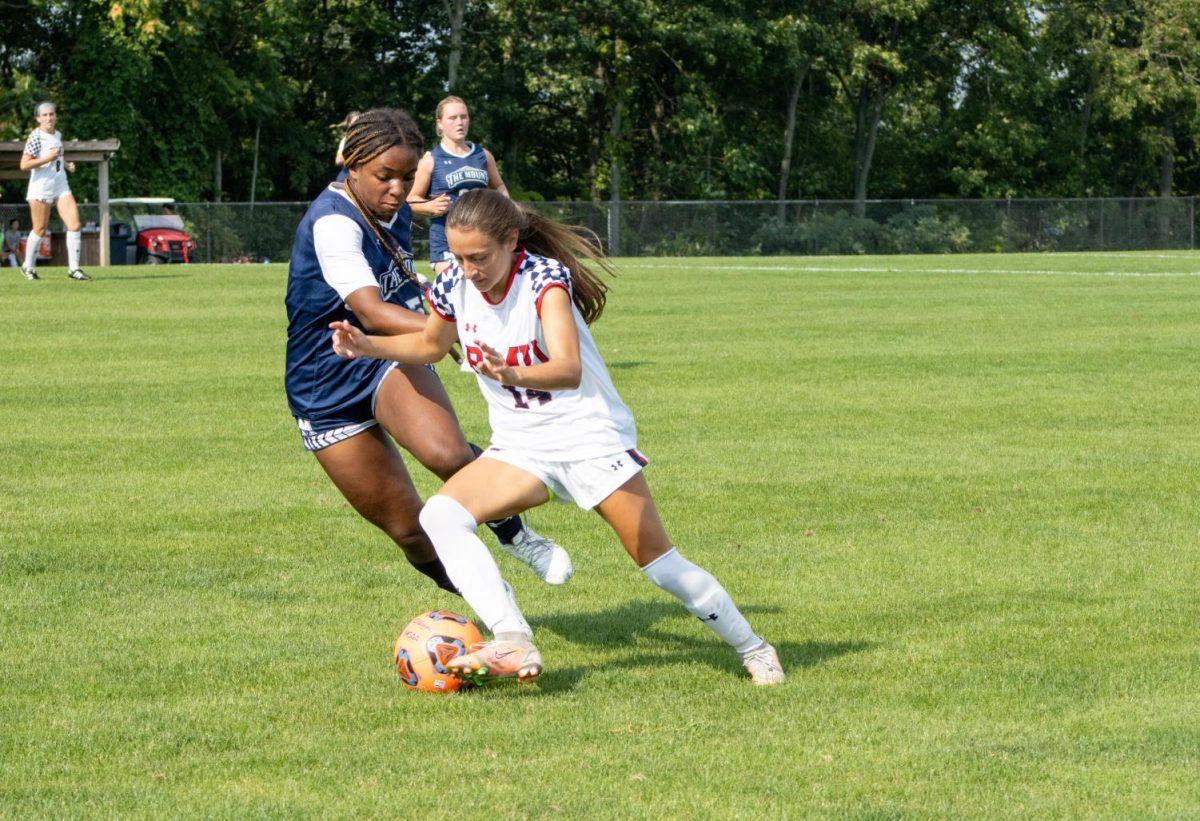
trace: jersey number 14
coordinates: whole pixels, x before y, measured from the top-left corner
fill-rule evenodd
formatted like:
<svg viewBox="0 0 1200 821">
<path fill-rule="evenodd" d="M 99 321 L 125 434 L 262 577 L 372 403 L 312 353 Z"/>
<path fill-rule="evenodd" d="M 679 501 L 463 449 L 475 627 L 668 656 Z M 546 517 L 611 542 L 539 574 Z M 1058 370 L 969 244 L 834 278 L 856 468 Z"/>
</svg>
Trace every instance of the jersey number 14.
<svg viewBox="0 0 1200 821">
<path fill-rule="evenodd" d="M 516 388 L 511 386 L 501 386 L 513 396 L 517 409 L 529 409 L 532 402 L 536 401 L 539 405 L 543 405 L 552 400 L 551 393 L 541 390 Z"/>
</svg>

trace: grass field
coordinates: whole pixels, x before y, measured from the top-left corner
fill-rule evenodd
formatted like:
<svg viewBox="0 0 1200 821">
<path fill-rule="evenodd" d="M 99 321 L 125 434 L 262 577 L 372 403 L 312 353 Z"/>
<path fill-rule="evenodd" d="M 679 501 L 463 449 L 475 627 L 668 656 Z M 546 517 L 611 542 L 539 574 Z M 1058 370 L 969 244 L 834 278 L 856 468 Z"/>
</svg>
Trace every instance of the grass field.
<svg viewBox="0 0 1200 821">
<path fill-rule="evenodd" d="M 558 505 L 533 512 L 536 526 L 572 549 L 578 573 L 567 587 L 547 588 L 505 556 L 501 561 L 537 631 L 549 670 L 538 685 L 439 698 L 406 693 L 390 668 L 390 645 L 403 622 L 423 608 L 461 606 L 411 571 L 396 550 L 349 509 L 301 446 L 281 392 L 284 266 L 97 269 L 95 283 L 70 283 L 59 269 L 35 284 L 0 269 L 0 366 L 0 816 L 553 816 L 640 817 L 1200 815 L 1200 386 L 1200 254 L 627 260 L 595 335 L 636 418 L 652 484 L 670 531 L 686 555 L 711 568 L 781 653 L 791 680 L 774 690 L 749 686 L 734 655 L 635 570 L 598 518 Z M 480 443 L 488 437 L 474 381 L 441 367 L 467 432 Z M 437 485 L 416 467 L 423 491 Z"/>
</svg>

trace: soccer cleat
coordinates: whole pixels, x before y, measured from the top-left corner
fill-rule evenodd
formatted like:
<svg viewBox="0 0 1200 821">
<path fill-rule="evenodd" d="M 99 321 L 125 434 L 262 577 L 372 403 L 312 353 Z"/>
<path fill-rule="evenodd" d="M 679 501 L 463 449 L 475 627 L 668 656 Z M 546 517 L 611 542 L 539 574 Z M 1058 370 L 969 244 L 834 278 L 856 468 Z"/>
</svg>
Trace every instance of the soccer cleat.
<svg viewBox="0 0 1200 821">
<path fill-rule="evenodd" d="M 70 279 L 78 281 L 89 281 L 93 278 L 80 269 L 71 270 L 68 275 Z"/>
<path fill-rule="evenodd" d="M 506 678 L 516 678 L 520 684 L 531 681 L 541 674 L 543 668 L 540 653 L 530 640 L 498 640 L 471 647 L 472 652 L 455 657 L 444 663 L 450 674 L 476 685 L 481 685 L 489 681 Z"/>
<path fill-rule="evenodd" d="M 40 278 L 35 269 L 31 268 L 22 268 L 22 273 L 27 280 L 32 281 L 39 280 Z"/>
<path fill-rule="evenodd" d="M 524 521 L 522 530 L 515 536 L 511 544 L 501 544 L 502 549 L 531 568 L 542 581 L 552 585 L 562 585 L 573 576 L 573 567 L 569 554 L 555 542 L 535 532 Z"/>
<path fill-rule="evenodd" d="M 742 657 L 743 663 L 755 685 L 772 685 L 784 682 L 786 678 L 775 648 L 765 642 L 760 648 L 748 652 Z"/>
</svg>

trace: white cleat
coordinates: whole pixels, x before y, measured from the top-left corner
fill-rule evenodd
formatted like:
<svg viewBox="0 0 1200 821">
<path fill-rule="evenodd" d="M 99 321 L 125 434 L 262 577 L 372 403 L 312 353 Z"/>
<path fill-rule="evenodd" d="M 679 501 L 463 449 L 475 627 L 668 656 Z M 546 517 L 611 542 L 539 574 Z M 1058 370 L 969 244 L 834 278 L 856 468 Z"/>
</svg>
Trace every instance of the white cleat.
<svg viewBox="0 0 1200 821">
<path fill-rule="evenodd" d="M 550 585 L 560 585 L 566 583 L 573 575 L 573 566 L 569 554 L 555 542 L 535 532 L 528 525 L 524 525 L 511 544 L 501 544 L 502 548 L 508 553 L 531 568 L 540 579 Z"/>
<path fill-rule="evenodd" d="M 519 683 L 526 683 L 540 676 L 543 670 L 540 653 L 530 640 L 522 638 L 513 640 L 498 640 L 471 647 L 472 652 L 458 656 L 446 662 L 447 669 L 454 676 L 477 685 L 482 685 L 490 681 L 506 678 L 516 678 Z"/>
<path fill-rule="evenodd" d="M 772 685 L 785 682 L 786 678 L 775 648 L 765 642 L 760 648 L 748 652 L 742 657 L 743 663 L 755 685 Z"/>
</svg>

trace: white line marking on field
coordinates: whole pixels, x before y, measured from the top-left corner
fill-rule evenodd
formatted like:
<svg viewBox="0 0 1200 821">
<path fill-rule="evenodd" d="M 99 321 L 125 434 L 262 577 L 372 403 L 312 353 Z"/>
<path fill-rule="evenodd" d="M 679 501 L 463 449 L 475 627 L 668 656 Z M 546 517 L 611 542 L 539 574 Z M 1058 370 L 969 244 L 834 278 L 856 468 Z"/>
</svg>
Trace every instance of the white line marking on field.
<svg viewBox="0 0 1200 821">
<path fill-rule="evenodd" d="M 1176 272 L 1102 271 L 1081 271 L 1038 269 L 984 269 L 962 268 L 910 268 L 902 269 L 887 267 L 791 266 L 767 265 L 699 265 L 683 263 L 675 265 L 635 264 L 638 268 L 665 269 L 686 267 L 703 270 L 726 271 L 735 270 L 754 271 L 834 272 L 915 274 L 920 273 L 939 273 L 973 275 L 1003 274 L 1010 275 L 1109 277 L 1191 277 L 1200 276 L 1200 271 Z"/>
</svg>

